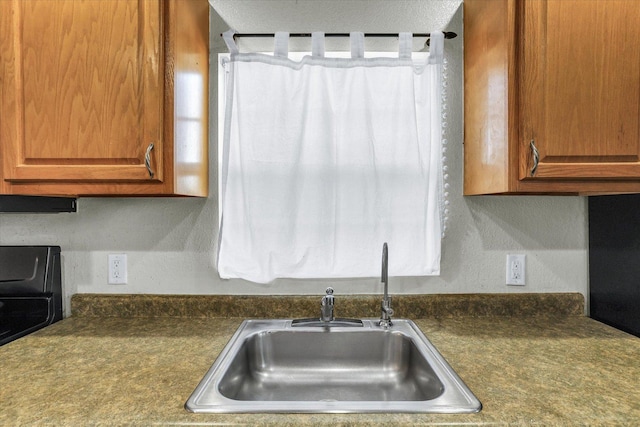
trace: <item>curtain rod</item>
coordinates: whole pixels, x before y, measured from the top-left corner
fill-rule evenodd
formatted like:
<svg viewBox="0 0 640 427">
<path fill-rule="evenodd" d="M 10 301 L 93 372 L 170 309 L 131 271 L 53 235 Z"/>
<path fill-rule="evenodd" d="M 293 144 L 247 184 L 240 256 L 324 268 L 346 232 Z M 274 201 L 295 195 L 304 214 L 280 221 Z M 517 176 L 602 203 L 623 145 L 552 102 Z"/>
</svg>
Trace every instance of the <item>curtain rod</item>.
<svg viewBox="0 0 640 427">
<path fill-rule="evenodd" d="M 274 37 L 274 33 L 235 33 L 233 38 L 251 37 L 255 38 L 262 37 Z M 383 38 L 388 37 L 398 37 L 398 33 L 364 33 L 364 37 L 379 37 Z M 324 36 L 327 37 L 348 37 L 351 35 L 348 33 L 325 33 Z M 311 37 L 312 33 L 290 33 L 288 37 Z M 455 32 L 444 32 L 444 39 L 452 39 L 458 36 Z M 414 33 L 413 36 L 416 37 L 430 37 L 430 33 Z"/>
</svg>

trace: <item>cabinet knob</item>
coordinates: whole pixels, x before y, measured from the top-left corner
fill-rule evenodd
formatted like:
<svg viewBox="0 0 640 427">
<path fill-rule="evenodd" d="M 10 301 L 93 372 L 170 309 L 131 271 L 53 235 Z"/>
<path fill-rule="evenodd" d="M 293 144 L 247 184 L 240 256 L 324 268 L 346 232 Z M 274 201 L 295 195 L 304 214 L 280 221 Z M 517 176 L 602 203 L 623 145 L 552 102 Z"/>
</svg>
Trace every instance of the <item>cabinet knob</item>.
<svg viewBox="0 0 640 427">
<path fill-rule="evenodd" d="M 530 170 L 532 178 L 535 174 L 539 163 L 539 152 L 535 145 L 535 143 L 533 139 L 530 142 L 530 146 L 532 154 L 533 160 L 533 166 Z"/>
<path fill-rule="evenodd" d="M 154 143 L 150 143 L 146 150 L 145 157 L 145 165 L 150 176 L 150 178 L 154 178 L 154 173 L 151 167 L 151 163 L 150 154 L 154 147 Z"/>
</svg>

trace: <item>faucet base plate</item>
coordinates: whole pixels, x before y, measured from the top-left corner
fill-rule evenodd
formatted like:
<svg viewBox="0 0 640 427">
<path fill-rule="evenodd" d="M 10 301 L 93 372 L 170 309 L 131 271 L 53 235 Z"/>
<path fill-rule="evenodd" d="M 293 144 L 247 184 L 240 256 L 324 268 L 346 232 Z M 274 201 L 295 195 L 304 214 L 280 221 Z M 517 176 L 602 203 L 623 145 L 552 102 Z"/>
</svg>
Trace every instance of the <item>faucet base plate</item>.
<svg viewBox="0 0 640 427">
<path fill-rule="evenodd" d="M 320 319 L 316 318 L 305 318 L 303 319 L 296 319 L 292 320 L 291 327 L 363 327 L 363 321 L 359 319 L 343 318 L 336 318 L 330 321 L 324 321 Z"/>
</svg>

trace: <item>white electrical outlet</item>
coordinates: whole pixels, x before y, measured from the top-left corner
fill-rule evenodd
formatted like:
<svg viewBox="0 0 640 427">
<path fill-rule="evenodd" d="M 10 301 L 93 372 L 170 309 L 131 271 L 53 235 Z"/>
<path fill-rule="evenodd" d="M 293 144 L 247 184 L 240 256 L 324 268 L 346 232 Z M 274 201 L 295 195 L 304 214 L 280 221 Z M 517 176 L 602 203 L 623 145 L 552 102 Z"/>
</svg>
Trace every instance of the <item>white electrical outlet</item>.
<svg viewBox="0 0 640 427">
<path fill-rule="evenodd" d="M 108 284 L 114 285 L 119 284 L 127 284 L 127 254 L 108 254 Z"/>
<path fill-rule="evenodd" d="M 521 286 L 525 285 L 525 254 L 508 254 L 506 264 L 506 285 L 517 285 Z"/>
</svg>

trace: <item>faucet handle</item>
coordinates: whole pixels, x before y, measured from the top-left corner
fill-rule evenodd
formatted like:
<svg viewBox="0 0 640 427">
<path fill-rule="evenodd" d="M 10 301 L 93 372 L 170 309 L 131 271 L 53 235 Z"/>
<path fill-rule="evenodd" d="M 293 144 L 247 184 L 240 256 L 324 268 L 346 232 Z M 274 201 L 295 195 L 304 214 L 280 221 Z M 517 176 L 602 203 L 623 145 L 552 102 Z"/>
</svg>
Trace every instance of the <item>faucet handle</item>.
<svg viewBox="0 0 640 427">
<path fill-rule="evenodd" d="M 394 311 L 392 307 L 392 297 L 385 298 L 381 302 L 381 317 L 379 322 L 379 326 L 388 327 L 393 325 L 391 318 L 394 314 Z"/>
<path fill-rule="evenodd" d="M 334 298 L 333 294 L 334 290 L 330 286 L 326 290 L 326 295 L 322 298 L 321 303 L 321 315 L 320 320 L 325 322 L 334 320 Z"/>
<path fill-rule="evenodd" d="M 386 314 L 389 318 L 394 315 L 394 311 L 392 307 L 392 297 L 388 297 L 387 299 L 382 301 L 381 304 L 381 308 L 383 313 L 387 313 Z"/>
<path fill-rule="evenodd" d="M 326 292 L 326 295 L 322 298 L 321 303 L 322 307 L 327 306 L 333 307 L 334 303 L 334 297 L 333 295 L 334 291 L 332 287 L 328 287 L 325 292 Z"/>
</svg>

